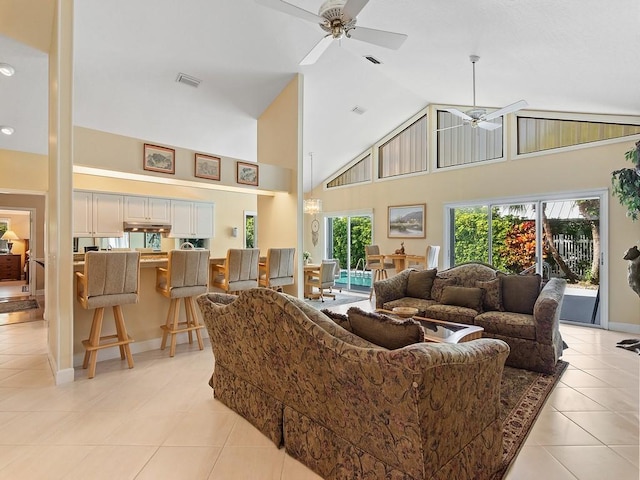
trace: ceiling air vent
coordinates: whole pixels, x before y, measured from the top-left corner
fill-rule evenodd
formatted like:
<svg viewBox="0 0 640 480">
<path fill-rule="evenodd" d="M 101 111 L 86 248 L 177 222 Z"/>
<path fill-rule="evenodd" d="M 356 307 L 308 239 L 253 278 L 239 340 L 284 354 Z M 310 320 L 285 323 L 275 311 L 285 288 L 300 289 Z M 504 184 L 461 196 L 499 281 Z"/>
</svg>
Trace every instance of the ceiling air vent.
<svg viewBox="0 0 640 480">
<path fill-rule="evenodd" d="M 183 73 L 179 73 L 176 79 L 176 82 L 180 83 L 196 88 L 200 85 L 201 81 L 201 80 Z"/>
<path fill-rule="evenodd" d="M 372 63 L 377 65 L 383 63 L 374 57 L 370 55 L 368 55 L 363 58 L 365 58 Z"/>
</svg>

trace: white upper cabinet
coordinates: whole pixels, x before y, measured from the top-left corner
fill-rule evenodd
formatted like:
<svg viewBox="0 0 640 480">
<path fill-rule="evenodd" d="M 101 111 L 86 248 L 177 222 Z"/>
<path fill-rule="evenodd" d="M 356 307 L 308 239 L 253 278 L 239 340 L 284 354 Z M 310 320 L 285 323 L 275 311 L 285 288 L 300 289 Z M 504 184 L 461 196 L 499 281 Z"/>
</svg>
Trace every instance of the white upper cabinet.
<svg viewBox="0 0 640 480">
<path fill-rule="evenodd" d="M 212 238 L 214 235 L 214 229 L 213 225 L 214 219 L 214 204 L 208 203 L 181 201 L 171 201 L 171 220 L 172 228 L 169 236 L 176 238 Z"/>
<path fill-rule="evenodd" d="M 74 236 L 79 237 L 120 237 L 124 234 L 123 227 L 123 197 L 119 195 L 85 192 L 74 192 L 73 197 L 73 228 Z"/>
<path fill-rule="evenodd" d="M 169 224 L 171 221 L 170 199 L 148 197 L 124 196 L 124 221 L 131 222 L 136 222 L 160 224 Z"/>
</svg>

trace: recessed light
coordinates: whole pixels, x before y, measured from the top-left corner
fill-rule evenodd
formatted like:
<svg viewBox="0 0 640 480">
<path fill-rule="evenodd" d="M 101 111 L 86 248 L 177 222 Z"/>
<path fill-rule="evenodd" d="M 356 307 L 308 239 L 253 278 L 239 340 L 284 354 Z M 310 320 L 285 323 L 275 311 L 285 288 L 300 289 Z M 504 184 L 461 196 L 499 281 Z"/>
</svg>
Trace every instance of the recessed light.
<svg viewBox="0 0 640 480">
<path fill-rule="evenodd" d="M 4 75 L 9 77 L 14 75 L 15 71 L 14 67 L 6 63 L 0 63 L 0 73 Z"/>
<path fill-rule="evenodd" d="M 15 131 L 13 127 L 7 126 L 0 126 L 0 132 L 6 135 L 12 135 L 14 132 Z"/>
</svg>

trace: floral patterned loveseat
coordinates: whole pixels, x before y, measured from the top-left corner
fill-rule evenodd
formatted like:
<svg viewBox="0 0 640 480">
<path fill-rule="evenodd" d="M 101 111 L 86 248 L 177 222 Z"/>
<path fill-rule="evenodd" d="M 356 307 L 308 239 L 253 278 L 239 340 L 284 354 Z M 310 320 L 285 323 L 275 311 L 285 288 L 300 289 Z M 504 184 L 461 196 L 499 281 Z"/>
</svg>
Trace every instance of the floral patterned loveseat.
<svg viewBox="0 0 640 480">
<path fill-rule="evenodd" d="M 393 351 L 379 347 L 345 330 L 323 313 L 288 295 L 261 288 L 241 292 L 239 296 L 211 293 L 200 296 L 198 301 L 211 341 L 214 358 L 214 369 L 211 383 L 216 398 L 245 418 L 280 447 L 326 479 L 366 478 L 413 479 L 491 478 L 502 456 L 502 427 L 499 417 L 500 382 L 508 347 L 503 341 L 481 339 L 461 344 L 416 343 Z"/>
<path fill-rule="evenodd" d="M 458 323 L 477 325 L 484 328 L 483 337 L 501 339 L 510 345 L 510 353 L 505 365 L 546 373 L 552 373 L 558 360 L 562 355 L 563 343 L 559 328 L 559 319 L 566 283 L 564 279 L 552 278 L 540 289 L 540 277 L 536 275 L 507 275 L 486 264 L 471 262 L 440 271 L 427 271 L 405 270 L 394 276 L 374 283 L 377 308 L 390 310 L 398 306 L 409 306 L 417 308 L 420 316 Z M 416 287 L 414 277 L 421 284 Z M 452 294 L 445 298 L 450 289 Z M 479 296 L 469 297 L 479 292 Z"/>
</svg>

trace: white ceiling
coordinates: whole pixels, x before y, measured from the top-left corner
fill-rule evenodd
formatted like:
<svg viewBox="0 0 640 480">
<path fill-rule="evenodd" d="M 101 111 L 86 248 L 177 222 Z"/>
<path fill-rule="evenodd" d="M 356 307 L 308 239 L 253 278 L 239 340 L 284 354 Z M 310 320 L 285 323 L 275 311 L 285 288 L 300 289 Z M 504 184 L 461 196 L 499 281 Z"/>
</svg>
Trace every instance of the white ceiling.
<svg viewBox="0 0 640 480">
<path fill-rule="evenodd" d="M 532 109 L 631 115 L 640 115 L 640 2 L 636 0 L 399 0 L 370 0 L 358 17 L 358 25 L 408 34 L 408 39 L 397 52 L 350 39 L 335 42 L 315 65 L 301 67 L 297 64 L 324 34 L 318 26 L 264 7 L 251 0 L 83 0 L 75 3 L 74 116 L 75 125 L 255 162 L 257 118 L 298 71 L 304 75 L 304 153 L 313 152 L 314 164 L 313 180 L 317 184 L 428 104 L 471 105 L 472 95 L 470 54 L 481 55 L 477 68 L 477 104 L 499 108 L 525 98 Z M 0 148 L 41 153 L 47 152 L 47 56 L 5 37 L 0 37 L 0 62 L 12 63 L 18 71 L 13 78 L 0 77 L 0 125 L 10 124 L 17 129 L 12 137 L 0 136 Z M 203 80 L 198 90 L 174 82 L 179 71 Z M 322 0 L 289 0 L 294 5 L 316 12 Z M 375 67 L 362 57 L 371 54 L 384 63 Z M 350 112 L 356 104 L 367 111 L 363 116 Z"/>
</svg>

